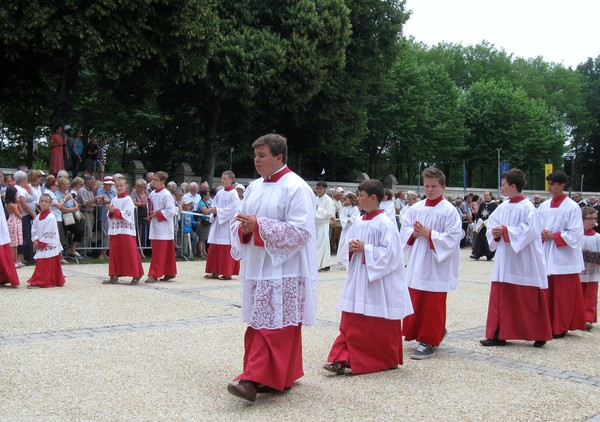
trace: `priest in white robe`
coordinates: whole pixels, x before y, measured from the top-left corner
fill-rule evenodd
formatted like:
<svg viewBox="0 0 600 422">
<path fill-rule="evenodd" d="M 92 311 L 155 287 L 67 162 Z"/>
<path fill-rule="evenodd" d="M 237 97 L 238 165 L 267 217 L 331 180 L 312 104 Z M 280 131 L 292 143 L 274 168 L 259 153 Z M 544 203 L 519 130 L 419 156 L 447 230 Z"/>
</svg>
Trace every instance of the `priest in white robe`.
<svg viewBox="0 0 600 422">
<path fill-rule="evenodd" d="M 525 175 L 520 169 L 512 169 L 502 175 L 502 194 L 509 199 L 496 208 L 487 221 L 489 229 L 486 234 L 490 249 L 495 255 L 486 326 L 486 339 L 479 341 L 484 346 L 504 346 L 507 340 L 521 340 L 534 341 L 534 347 L 542 347 L 547 341 L 553 339 L 547 303 L 548 285 L 540 235 L 541 227 L 539 215 L 533 204 L 524 197 L 521 193 L 526 183 Z"/>
<path fill-rule="evenodd" d="M 327 271 L 330 269 L 331 261 L 330 229 L 331 219 L 335 217 L 335 206 L 331 197 L 327 196 L 327 183 L 323 181 L 318 181 L 316 187 L 317 194 L 316 215 L 316 224 L 317 236 L 316 240 L 317 246 L 317 267 L 319 271 Z"/>
<path fill-rule="evenodd" d="M 404 253 L 409 255 L 406 274 L 414 312 L 404 320 L 403 333 L 406 341 L 415 340 L 420 344 L 410 358 L 420 360 L 433 356 L 435 347 L 439 346 L 446 332 L 446 300 L 448 292 L 456 289 L 458 284 L 458 268 L 460 256 L 460 242 L 462 235 L 462 225 L 460 217 L 453 205 L 443 197 L 445 186 L 445 174 L 434 166 L 424 170 L 422 174 L 423 186 L 427 199 L 416 203 L 409 208 L 403 218 L 401 229 L 401 241 L 404 248 Z"/>
<path fill-rule="evenodd" d="M 582 251 L 583 226 L 580 206 L 563 192 L 567 183 L 567 175 L 560 171 L 556 171 L 547 176 L 548 190 L 552 195 L 551 200 L 544 201 L 538 209 L 541 217 L 543 248 L 545 256 L 548 279 L 549 293 L 548 298 L 551 323 L 554 338 L 563 338 L 569 330 L 585 330 L 585 317 L 582 288 L 579 275 L 585 269 Z"/>
<path fill-rule="evenodd" d="M 303 376 L 301 326 L 315 324 L 317 276 L 315 218 L 316 201 L 313 192 L 304 181 L 287 167 L 287 140 L 280 135 L 270 134 L 257 139 L 253 144 L 256 170 L 262 177 L 249 185 L 242 200 L 239 213 L 232 225 L 232 256 L 241 261 L 240 278 L 242 289 L 242 319 L 248 324 L 244 341 L 245 349 L 243 371 L 236 379 L 238 384 L 230 383 L 227 389 L 231 394 L 253 402 L 259 392 L 290 389 L 296 380 Z"/>
<path fill-rule="evenodd" d="M 413 312 L 411 301 L 405 279 L 403 260 L 397 224 L 389 218 L 379 206 L 384 194 L 383 184 L 377 180 L 369 180 L 361 183 L 358 187 L 360 208 L 368 212 L 353 225 L 348 234 L 348 240 L 340 245 L 340 256 L 349 271 L 337 306 L 342 312 L 339 335 L 333 343 L 324 369 L 337 374 L 344 374 L 346 369 L 350 369 L 353 375 L 367 373 L 395 368 L 403 363 L 402 333 L 401 320 Z"/>
<path fill-rule="evenodd" d="M 231 246 L 231 240 L 230 225 L 238 210 L 240 202 L 239 195 L 234 186 L 235 176 L 233 172 L 229 171 L 222 172 L 221 180 L 223 189 L 218 192 L 213 199 L 212 206 L 209 210 L 211 224 L 208 237 L 209 249 L 205 268 L 206 278 L 218 278 L 222 280 L 227 280 L 231 279 L 233 275 L 239 275 L 240 262 L 233 259 L 230 252 Z"/>
</svg>

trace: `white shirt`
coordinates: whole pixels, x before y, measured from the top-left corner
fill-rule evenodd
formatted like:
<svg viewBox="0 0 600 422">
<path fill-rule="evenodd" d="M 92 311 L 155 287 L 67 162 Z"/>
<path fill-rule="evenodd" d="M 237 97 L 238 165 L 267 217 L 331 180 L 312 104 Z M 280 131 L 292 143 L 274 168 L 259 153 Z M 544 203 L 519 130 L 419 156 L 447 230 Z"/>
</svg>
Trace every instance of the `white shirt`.
<svg viewBox="0 0 600 422">
<path fill-rule="evenodd" d="M 581 282 L 596 282 L 600 281 L 600 265 L 593 263 L 589 262 L 585 262 L 585 268 L 584 273 L 580 274 L 580 278 Z M 594 252 L 600 252 L 600 234 L 594 232 L 593 236 L 585 234 L 583 238 L 582 245 L 582 250 L 588 250 Z"/>
</svg>

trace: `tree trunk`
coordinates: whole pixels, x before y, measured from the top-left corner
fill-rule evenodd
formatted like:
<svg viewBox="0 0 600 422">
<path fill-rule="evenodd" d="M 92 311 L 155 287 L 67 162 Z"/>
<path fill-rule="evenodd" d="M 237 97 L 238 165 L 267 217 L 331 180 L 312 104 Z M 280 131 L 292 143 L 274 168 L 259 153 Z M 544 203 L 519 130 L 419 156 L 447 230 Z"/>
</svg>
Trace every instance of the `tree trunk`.
<svg viewBox="0 0 600 422">
<path fill-rule="evenodd" d="M 217 143 L 217 130 L 218 120 L 221 112 L 220 103 L 216 101 L 211 107 L 204 110 L 205 135 L 204 150 L 201 173 L 202 179 L 208 181 L 209 186 L 213 186 L 214 175 L 216 163 Z"/>
<path fill-rule="evenodd" d="M 80 67 L 80 53 L 75 56 L 65 58 L 59 62 L 59 72 L 57 84 L 55 103 L 55 107 L 51 121 L 52 125 L 63 125 L 70 122 L 75 88 L 77 84 Z"/>
</svg>

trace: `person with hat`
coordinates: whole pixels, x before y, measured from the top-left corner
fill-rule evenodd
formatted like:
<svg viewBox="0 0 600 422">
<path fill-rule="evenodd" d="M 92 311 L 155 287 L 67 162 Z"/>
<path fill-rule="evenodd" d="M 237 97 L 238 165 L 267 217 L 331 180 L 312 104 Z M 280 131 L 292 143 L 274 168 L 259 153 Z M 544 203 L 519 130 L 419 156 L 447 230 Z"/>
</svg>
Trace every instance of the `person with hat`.
<svg viewBox="0 0 600 422">
<path fill-rule="evenodd" d="M 582 240 L 584 232 L 580 206 L 564 193 L 567 183 L 567 174 L 561 171 L 554 171 L 546 177 L 548 184 L 548 191 L 552 196 L 551 200 L 544 201 L 538 209 L 542 222 L 541 234 L 546 262 L 549 289 L 548 302 L 553 338 L 563 338 L 569 330 L 586 330 L 583 293 L 579 275 L 585 268 L 582 251 Z"/>
<path fill-rule="evenodd" d="M 242 200 L 244 196 L 245 188 L 243 184 L 239 183 L 238 182 L 235 186 L 236 191 L 237 191 L 240 201 Z"/>
<path fill-rule="evenodd" d="M 102 237 L 102 243 L 101 245 L 102 249 L 99 258 L 102 259 L 107 259 L 108 241 L 108 231 L 109 227 L 108 212 L 106 205 L 110 204 L 113 199 L 117 196 L 117 192 L 114 187 L 115 183 L 114 178 L 110 176 L 103 177 L 103 186 L 98 189 L 97 196 L 101 197 L 98 201 L 98 205 L 100 205 L 97 209 L 97 221 L 101 223 Z"/>
<path fill-rule="evenodd" d="M 110 251 L 109 262 L 109 279 L 103 281 L 102 284 L 118 284 L 118 276 L 132 276 L 131 285 L 138 284 L 144 272 L 141 262 L 140 254 L 137 249 L 136 236 L 135 209 L 132 198 L 127 193 L 127 183 L 123 177 L 116 179 L 115 185 L 118 196 L 112 199 L 110 203 L 107 207 L 108 211 L 108 232 L 110 237 L 109 244 Z"/>
</svg>

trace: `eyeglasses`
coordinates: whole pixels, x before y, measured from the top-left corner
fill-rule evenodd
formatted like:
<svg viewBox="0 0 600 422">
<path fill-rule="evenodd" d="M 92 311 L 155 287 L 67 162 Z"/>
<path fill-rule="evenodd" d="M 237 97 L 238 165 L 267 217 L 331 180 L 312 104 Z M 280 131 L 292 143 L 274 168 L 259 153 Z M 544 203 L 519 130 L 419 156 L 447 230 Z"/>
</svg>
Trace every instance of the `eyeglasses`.
<svg viewBox="0 0 600 422">
<path fill-rule="evenodd" d="M 589 220 L 598 221 L 598 218 L 596 217 L 587 217 L 583 219 L 585 220 Z"/>
</svg>

